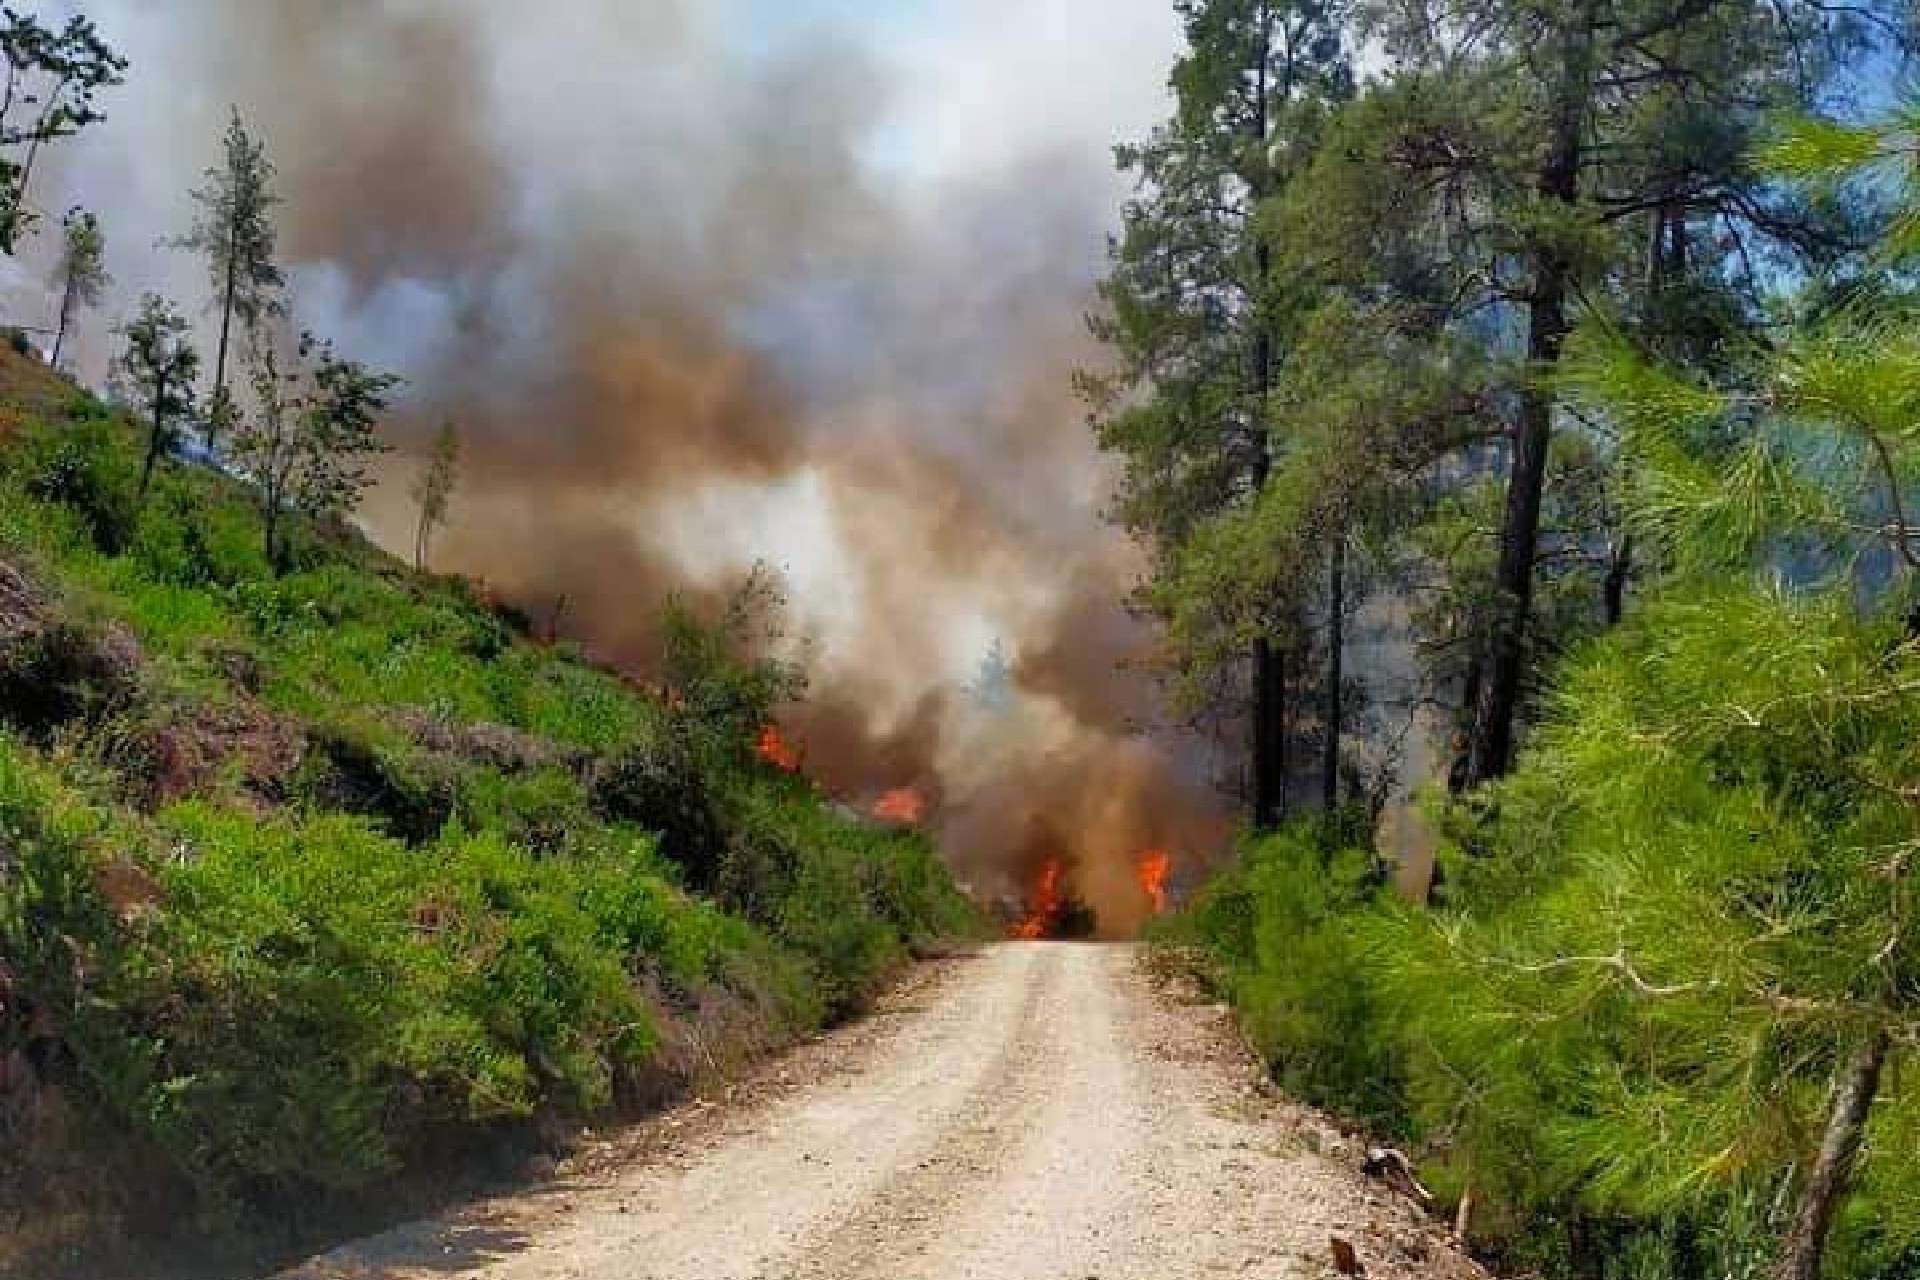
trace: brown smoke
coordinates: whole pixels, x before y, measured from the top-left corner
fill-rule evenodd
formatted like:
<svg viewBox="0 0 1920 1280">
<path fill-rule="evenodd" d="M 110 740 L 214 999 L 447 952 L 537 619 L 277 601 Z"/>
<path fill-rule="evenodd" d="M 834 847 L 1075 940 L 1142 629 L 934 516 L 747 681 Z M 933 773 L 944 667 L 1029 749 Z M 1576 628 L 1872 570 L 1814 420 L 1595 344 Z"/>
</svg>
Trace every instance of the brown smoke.
<svg viewBox="0 0 1920 1280">
<path fill-rule="evenodd" d="M 284 256 L 300 284 L 320 288 L 346 348 L 410 376 L 400 463 L 447 416 L 463 426 L 468 459 L 439 564 L 484 579 L 540 618 L 553 616 L 607 659 L 645 666 L 659 601 L 671 590 L 715 593 L 759 556 L 780 566 L 795 549 L 743 531 L 761 490 L 797 485 L 825 532 L 795 571 L 797 617 L 816 638 L 813 698 L 792 717 L 813 773 L 855 801 L 911 785 L 933 802 L 932 828 L 954 865 L 984 893 L 1018 892 L 1046 850 L 1063 851 L 1106 928 L 1131 929 L 1146 911 L 1131 859 L 1154 846 L 1194 860 L 1224 839 L 1221 809 L 1182 745 L 1129 733 L 1152 715 L 1151 686 L 1134 670 L 1145 633 L 1123 612 L 1135 556 L 1097 516 L 1108 484 L 1071 391 L 1071 370 L 1096 359 L 1082 321 L 1108 215 L 1103 154 L 1025 156 L 917 204 L 887 190 L 866 157 L 876 114 L 893 89 L 863 50 L 825 33 L 750 59 L 728 50 L 688 0 L 580 0 L 531 12 L 506 0 L 345 0 L 325 6 L 191 0 L 195 40 L 132 72 L 194 83 L 197 129 L 237 102 L 280 164 Z M 963 687 L 989 636 L 1001 636 L 1016 661 L 1013 706 L 988 707 Z M 404 484 L 386 484 L 367 516 L 391 545 L 408 545 Z M 84 199 L 89 166 L 68 175 Z M 842 594 L 808 596 L 810 579 Z"/>
</svg>

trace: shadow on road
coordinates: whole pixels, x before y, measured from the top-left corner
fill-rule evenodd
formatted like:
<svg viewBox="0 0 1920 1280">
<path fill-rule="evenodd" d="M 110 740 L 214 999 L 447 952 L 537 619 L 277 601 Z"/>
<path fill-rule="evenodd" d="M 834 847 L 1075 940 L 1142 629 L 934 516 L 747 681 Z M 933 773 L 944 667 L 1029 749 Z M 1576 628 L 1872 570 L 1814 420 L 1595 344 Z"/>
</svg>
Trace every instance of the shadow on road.
<svg viewBox="0 0 1920 1280">
<path fill-rule="evenodd" d="M 432 1222 L 407 1225 L 344 1247 L 280 1275 L 273 1280 L 357 1280 L 398 1267 L 411 1273 L 458 1273 L 472 1270 L 525 1250 L 529 1238 L 520 1230 L 483 1223 L 456 1223 Z"/>
</svg>

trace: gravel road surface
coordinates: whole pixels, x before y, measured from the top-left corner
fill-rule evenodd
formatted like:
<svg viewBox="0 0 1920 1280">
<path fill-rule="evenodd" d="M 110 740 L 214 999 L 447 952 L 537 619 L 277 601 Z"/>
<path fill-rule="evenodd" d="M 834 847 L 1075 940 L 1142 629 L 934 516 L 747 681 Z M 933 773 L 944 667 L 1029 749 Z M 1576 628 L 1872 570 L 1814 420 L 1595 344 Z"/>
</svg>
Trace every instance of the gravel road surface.
<svg viewBox="0 0 1920 1280">
<path fill-rule="evenodd" d="M 1473 1278 L 1479 1274 L 1405 1198 L 1360 1175 L 1361 1143 L 1267 1088 L 1221 1011 L 1152 978 L 1131 945 L 1008 943 L 926 968 L 863 1020 L 766 1066 L 729 1098 L 690 1104 L 581 1153 L 549 1183 L 344 1247 L 283 1275 L 282 1280 L 416 1280 L 461 1277 L 518 1280 L 1179 1280 L 1191 1277 L 1332 1277 L 1330 1235 L 1351 1241 L 1368 1276 Z"/>
</svg>

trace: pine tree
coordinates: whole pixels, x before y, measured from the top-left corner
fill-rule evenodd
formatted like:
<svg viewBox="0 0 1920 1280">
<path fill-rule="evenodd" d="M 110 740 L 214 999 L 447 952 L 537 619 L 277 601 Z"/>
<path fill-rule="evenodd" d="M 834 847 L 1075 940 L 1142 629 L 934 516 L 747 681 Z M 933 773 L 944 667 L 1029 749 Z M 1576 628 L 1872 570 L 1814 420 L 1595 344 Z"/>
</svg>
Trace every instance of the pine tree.
<svg viewBox="0 0 1920 1280">
<path fill-rule="evenodd" d="M 90 308 L 99 306 L 112 282 L 105 268 L 105 241 L 95 214 L 76 207 L 64 218 L 62 252 L 55 272 L 55 282 L 61 297 L 58 313 L 55 342 L 51 354 L 51 363 L 56 370 L 60 367 L 65 343 L 77 312 L 83 307 Z"/>
<path fill-rule="evenodd" d="M 1101 445 L 1125 460 L 1118 519 L 1157 548 L 1163 568 L 1207 518 L 1254 504 L 1274 467 L 1275 443 L 1268 407 L 1280 360 L 1281 322 L 1269 285 L 1274 249 L 1259 209 L 1285 183 L 1289 167 L 1274 146 L 1283 118 L 1348 91 L 1350 75 L 1337 12 L 1317 0 L 1193 0 L 1179 5 L 1188 47 L 1173 73 L 1175 116 L 1143 145 L 1119 149 L 1119 163 L 1138 178 L 1140 192 L 1126 207 L 1094 331 L 1110 352 L 1113 368 L 1083 380 Z M 1282 601 L 1269 601 L 1229 628 L 1247 670 L 1252 769 L 1251 812 L 1256 826 L 1272 826 L 1286 805 L 1290 686 L 1285 653 L 1297 643 L 1295 622 Z M 1182 644 L 1176 632 L 1172 658 L 1189 700 L 1204 698 L 1217 684 L 1219 657 Z M 1164 612 L 1164 577 L 1144 594 Z"/>
<path fill-rule="evenodd" d="M 1547 1183 L 1600 1209 L 1649 1214 L 1740 1192 L 1784 1204 L 1770 1266 L 1778 1280 L 1816 1280 L 1849 1195 L 1869 1196 L 1893 1254 L 1920 1241 L 1920 1222 L 1900 1210 L 1916 1190 L 1895 1138 L 1869 1144 L 1868 1132 L 1913 1133 L 1920 1107 L 1909 1093 L 1877 1103 L 1920 1014 L 1920 933 L 1913 928 L 1910 880 L 1920 832 L 1913 778 L 1920 775 L 1920 531 L 1909 514 L 1920 463 L 1920 315 L 1901 285 L 1907 216 L 1900 217 L 1881 257 L 1893 274 L 1843 307 L 1802 309 L 1790 331 L 1750 366 L 1714 383 L 1656 357 L 1634 334 L 1596 321 L 1576 336 L 1561 389 L 1574 407 L 1616 431 L 1633 527 L 1657 568 L 1643 611 L 1584 654 L 1563 681 L 1538 743 L 1512 778 L 1497 788 L 1478 838 L 1502 856 L 1459 865 L 1459 917 L 1433 937 L 1430 956 L 1405 967 L 1428 1000 L 1444 989 L 1448 1012 L 1421 1029 L 1439 1079 L 1472 1094 L 1466 1140 L 1485 1176 Z M 1817 126 L 1798 130 L 1772 153 L 1796 172 L 1830 173 L 1906 153 L 1895 134 Z M 1554 1136 L 1553 1169 L 1513 1172 L 1517 1118 Z M 1496 1047 L 1523 1015 L 1532 1029 L 1521 1054 Z"/>
<path fill-rule="evenodd" d="M 1448 323 L 1491 323 L 1493 341 L 1514 358 L 1487 403 L 1511 402 L 1496 558 L 1477 629 L 1481 634 L 1462 783 L 1470 786 L 1504 774 L 1512 760 L 1516 719 L 1535 672 L 1534 630 L 1543 523 L 1560 414 L 1552 380 L 1578 300 L 1610 299 L 1621 312 L 1652 313 L 1649 299 L 1671 276 L 1705 282 L 1721 269 L 1701 228 L 1712 228 L 1731 258 L 1762 242 L 1798 250 L 1819 237 L 1820 227 L 1774 205 L 1744 159 L 1747 143 L 1773 110 L 1805 103 L 1865 40 L 1862 18 L 1815 4 L 1629 4 L 1614 0 L 1476 4 L 1469 23 L 1439 6 L 1380 6 L 1377 28 L 1396 61 L 1384 91 L 1393 107 L 1369 160 L 1397 179 L 1381 195 L 1428 212 L 1437 267 L 1460 287 Z M 1644 271 L 1627 270 L 1652 245 Z"/>
<path fill-rule="evenodd" d="M 277 237 L 272 212 L 281 201 L 272 188 L 275 171 L 262 143 L 250 135 L 237 108 L 232 113 L 223 144 L 223 162 L 206 172 L 206 185 L 192 194 L 200 210 L 191 233 L 171 243 L 206 256 L 219 322 L 212 394 L 206 429 L 209 450 L 236 415 L 228 384 L 228 362 L 235 320 L 250 339 L 264 320 L 282 310 L 277 294 L 286 281 L 275 259 Z"/>
<path fill-rule="evenodd" d="M 148 439 L 137 494 L 144 501 L 159 461 L 176 440 L 175 423 L 193 411 L 194 399 L 192 382 L 199 368 L 199 354 L 191 343 L 189 324 L 177 308 L 155 293 L 145 294 L 139 313 L 121 329 L 127 345 L 114 366 L 134 404 L 148 415 Z"/>
</svg>

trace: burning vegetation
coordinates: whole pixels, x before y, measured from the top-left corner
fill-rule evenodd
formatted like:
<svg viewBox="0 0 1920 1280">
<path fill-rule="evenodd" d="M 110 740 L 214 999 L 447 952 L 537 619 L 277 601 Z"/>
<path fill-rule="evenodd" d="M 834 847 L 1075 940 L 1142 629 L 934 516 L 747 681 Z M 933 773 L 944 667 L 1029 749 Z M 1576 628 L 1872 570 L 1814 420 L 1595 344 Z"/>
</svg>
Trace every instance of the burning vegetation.
<svg viewBox="0 0 1920 1280">
<path fill-rule="evenodd" d="M 789 740 L 776 725 L 770 723 L 762 728 L 755 743 L 755 752 L 761 759 L 777 768 L 790 773 L 798 773 L 802 766 L 802 753 L 798 746 Z"/>
<path fill-rule="evenodd" d="M 1169 905 L 1168 884 L 1172 866 L 1171 856 L 1165 850 L 1151 850 L 1141 855 L 1136 863 L 1136 880 L 1143 893 L 1148 896 L 1154 916 L 1165 914 Z"/>
<path fill-rule="evenodd" d="M 1092 908 L 1071 883 L 1068 865 L 1060 858 L 1050 858 L 1041 864 L 1035 880 L 1030 887 L 1020 915 L 1008 929 L 1009 937 L 1022 940 L 1061 939 L 1081 939 L 1093 937 L 1098 930 L 1098 918 Z"/>
<path fill-rule="evenodd" d="M 1010 931 L 1014 938 L 1033 940 L 1054 935 L 1067 901 L 1064 889 L 1065 868 L 1059 859 L 1051 858 L 1042 864 L 1038 877 L 1031 889 L 1026 905 L 1025 913 Z"/>
<path fill-rule="evenodd" d="M 888 791 L 871 807 L 871 816 L 878 820 L 903 825 L 918 825 L 924 821 L 927 813 L 927 803 L 925 797 L 912 787 L 900 787 Z"/>
</svg>

